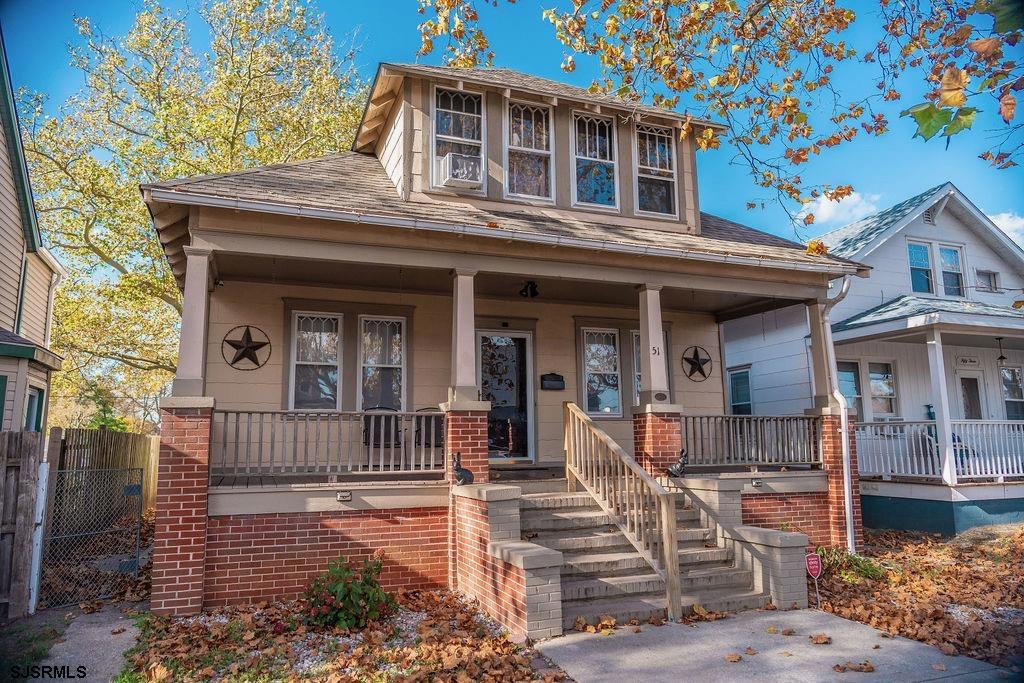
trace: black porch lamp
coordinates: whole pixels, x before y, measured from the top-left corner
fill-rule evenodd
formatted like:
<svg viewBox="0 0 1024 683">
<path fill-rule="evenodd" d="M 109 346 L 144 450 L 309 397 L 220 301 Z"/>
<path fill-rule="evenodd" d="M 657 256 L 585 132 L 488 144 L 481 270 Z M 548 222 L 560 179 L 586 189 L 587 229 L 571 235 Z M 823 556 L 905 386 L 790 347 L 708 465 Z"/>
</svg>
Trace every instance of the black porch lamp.
<svg viewBox="0 0 1024 683">
<path fill-rule="evenodd" d="M 1003 354 L 1002 343 L 1003 337 L 994 337 L 998 344 L 1000 354 L 996 360 L 998 364 L 1002 364 L 1007 361 L 1007 357 Z"/>
</svg>

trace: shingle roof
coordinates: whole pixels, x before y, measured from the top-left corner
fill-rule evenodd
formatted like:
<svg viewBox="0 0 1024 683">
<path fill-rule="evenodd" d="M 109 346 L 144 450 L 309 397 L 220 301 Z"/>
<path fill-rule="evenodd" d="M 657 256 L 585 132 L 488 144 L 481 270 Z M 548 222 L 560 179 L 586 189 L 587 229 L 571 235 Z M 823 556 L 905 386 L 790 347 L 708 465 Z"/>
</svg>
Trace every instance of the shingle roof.
<svg viewBox="0 0 1024 683">
<path fill-rule="evenodd" d="M 501 88 L 508 88 L 548 96 L 581 101 L 674 119 L 684 120 L 687 114 L 604 93 L 594 93 L 584 88 L 561 82 L 506 68 L 479 68 L 439 66 L 399 63 L 383 63 L 381 67 L 432 77 L 440 77 L 461 80 Z M 694 118 L 691 120 L 710 126 L 721 127 L 721 124 L 701 119 Z"/>
<path fill-rule="evenodd" d="M 702 253 L 756 260 L 781 261 L 829 272 L 852 272 L 861 266 L 844 259 L 808 255 L 802 245 L 710 214 L 702 214 L 702 235 L 695 235 L 663 230 L 618 225 L 570 217 L 513 209 L 484 209 L 457 200 L 433 201 L 420 199 L 402 200 L 380 163 L 372 156 L 350 152 L 320 159 L 270 166 L 238 172 L 166 181 L 143 186 L 147 189 L 181 193 L 180 203 L 189 203 L 188 194 L 243 202 L 279 205 L 295 208 L 360 214 L 370 223 L 378 216 L 384 224 L 387 217 L 474 228 L 477 234 L 505 239 L 512 233 L 524 238 L 550 242 L 560 238 L 583 240 L 593 248 L 620 245 L 648 250 L 667 250 L 666 255 L 684 257 Z M 160 202 L 178 199 L 161 195 Z"/>
<path fill-rule="evenodd" d="M 937 200 L 942 191 L 949 186 L 949 183 L 943 183 L 884 210 L 866 217 L 823 235 L 819 238 L 827 245 L 832 255 L 847 258 L 853 258 L 877 237 L 901 221 L 922 205 Z"/>
<path fill-rule="evenodd" d="M 971 314 L 1002 317 L 1024 321 L 1024 312 L 1013 308 L 979 302 L 954 299 L 936 299 L 919 297 L 911 295 L 904 295 L 832 325 L 833 332 L 839 332 L 868 325 L 902 319 L 913 316 L 941 313 Z"/>
<path fill-rule="evenodd" d="M 0 343 L 5 344 L 12 344 L 38 347 L 39 345 L 32 341 L 3 328 L 0 328 Z"/>
</svg>

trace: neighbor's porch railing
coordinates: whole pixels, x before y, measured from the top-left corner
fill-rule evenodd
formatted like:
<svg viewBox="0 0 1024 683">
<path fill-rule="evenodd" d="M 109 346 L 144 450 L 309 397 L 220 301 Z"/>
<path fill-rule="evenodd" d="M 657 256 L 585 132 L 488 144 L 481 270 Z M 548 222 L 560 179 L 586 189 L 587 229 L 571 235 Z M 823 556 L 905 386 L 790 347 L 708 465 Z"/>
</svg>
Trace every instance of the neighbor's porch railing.
<svg viewBox="0 0 1024 683">
<path fill-rule="evenodd" d="M 382 411 L 357 412 L 353 411 L 235 411 L 215 410 L 213 414 L 210 469 L 211 478 L 312 475 L 332 475 L 356 473 L 443 473 L 445 469 L 444 442 L 444 413 L 439 411 L 400 412 Z"/>
<path fill-rule="evenodd" d="M 669 619 L 679 618 L 681 608 L 681 588 L 676 523 L 676 498 L 657 481 L 600 428 L 595 425 L 587 414 L 574 403 L 564 403 L 565 444 L 567 476 L 580 484 L 596 499 L 600 507 L 613 518 L 628 540 L 665 582 Z"/>
<path fill-rule="evenodd" d="M 878 476 L 885 480 L 895 477 L 929 480 L 942 480 L 942 471 L 937 422 L 933 421 L 893 421 L 861 423 L 855 425 L 859 471 L 863 476 Z M 951 438 L 957 480 L 990 480 L 1001 481 L 1009 477 L 1024 477 L 1024 421 L 951 420 Z"/>
<path fill-rule="evenodd" d="M 688 465 L 694 467 L 743 466 L 747 467 L 770 466 L 821 465 L 821 422 L 819 417 L 785 416 L 681 415 L 682 446 L 687 453 Z"/>
</svg>

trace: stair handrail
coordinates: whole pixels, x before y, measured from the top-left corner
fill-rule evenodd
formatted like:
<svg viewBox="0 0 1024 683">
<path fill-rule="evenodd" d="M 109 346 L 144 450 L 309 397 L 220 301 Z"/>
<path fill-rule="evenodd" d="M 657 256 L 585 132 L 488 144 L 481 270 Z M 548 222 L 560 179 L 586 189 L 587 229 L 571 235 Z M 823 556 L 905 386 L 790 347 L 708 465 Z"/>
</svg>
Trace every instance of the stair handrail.
<svg viewBox="0 0 1024 683">
<path fill-rule="evenodd" d="M 669 620 L 677 620 L 681 615 L 681 593 L 676 516 L 676 495 L 669 491 L 628 454 L 574 402 L 564 402 L 564 413 L 566 468 L 569 491 L 575 491 L 577 485 L 581 486 L 594 498 L 601 509 L 609 515 L 637 551 L 660 576 L 665 584 Z"/>
</svg>

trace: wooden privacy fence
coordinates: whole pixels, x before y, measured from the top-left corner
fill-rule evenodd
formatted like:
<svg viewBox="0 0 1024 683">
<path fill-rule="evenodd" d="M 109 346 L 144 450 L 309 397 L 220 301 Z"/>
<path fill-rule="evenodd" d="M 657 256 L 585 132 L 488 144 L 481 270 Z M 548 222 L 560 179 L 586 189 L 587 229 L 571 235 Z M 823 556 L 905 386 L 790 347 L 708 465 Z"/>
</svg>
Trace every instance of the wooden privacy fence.
<svg viewBox="0 0 1024 683">
<path fill-rule="evenodd" d="M 148 435 L 99 429 L 67 429 L 53 428 L 50 436 L 51 452 L 59 452 L 57 470 L 109 470 L 141 468 L 143 472 L 142 495 L 143 509 L 151 509 L 155 503 L 159 450 L 159 439 Z"/>
<path fill-rule="evenodd" d="M 0 622 L 24 616 L 28 610 L 32 568 L 33 538 L 36 528 L 36 504 L 39 469 L 43 451 L 41 434 L 34 432 L 0 432 Z"/>
</svg>

